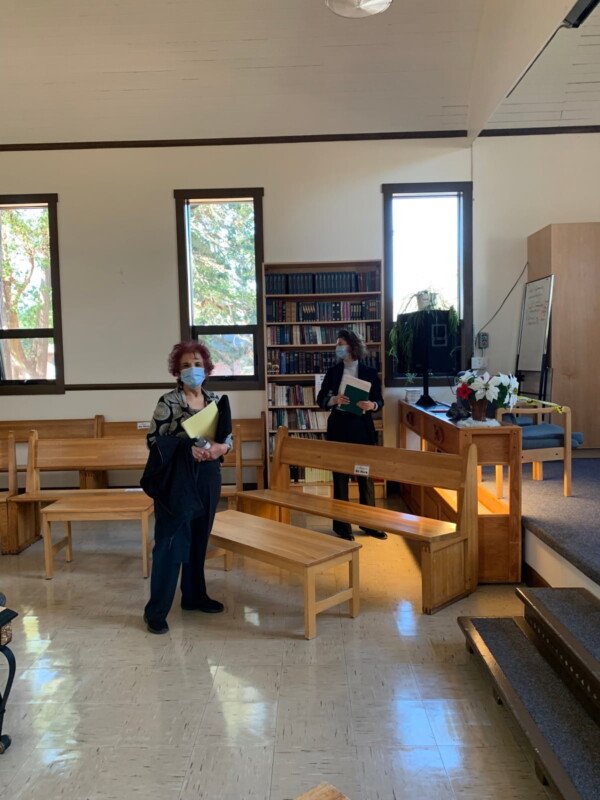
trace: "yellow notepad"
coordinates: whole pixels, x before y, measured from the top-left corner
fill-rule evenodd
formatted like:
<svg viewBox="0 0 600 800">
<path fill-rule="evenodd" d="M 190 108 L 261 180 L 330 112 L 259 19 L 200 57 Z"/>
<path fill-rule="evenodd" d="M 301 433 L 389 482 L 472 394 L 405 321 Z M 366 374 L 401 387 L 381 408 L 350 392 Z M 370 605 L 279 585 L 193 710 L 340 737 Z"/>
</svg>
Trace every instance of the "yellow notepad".
<svg viewBox="0 0 600 800">
<path fill-rule="evenodd" d="M 218 408 L 216 402 L 211 402 L 204 408 L 182 423 L 184 429 L 190 438 L 206 438 L 212 440 L 215 438 L 218 420 Z"/>
</svg>

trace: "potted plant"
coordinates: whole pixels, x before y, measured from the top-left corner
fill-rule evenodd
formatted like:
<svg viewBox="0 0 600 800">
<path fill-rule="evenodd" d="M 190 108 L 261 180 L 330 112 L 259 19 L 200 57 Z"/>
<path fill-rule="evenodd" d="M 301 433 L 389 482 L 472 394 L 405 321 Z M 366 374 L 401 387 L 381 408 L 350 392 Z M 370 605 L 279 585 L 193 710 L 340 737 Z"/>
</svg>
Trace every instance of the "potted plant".
<svg viewBox="0 0 600 800">
<path fill-rule="evenodd" d="M 469 401 L 473 420 L 481 421 L 486 420 L 488 403 L 498 407 L 512 408 L 518 400 L 518 381 L 513 375 L 500 374 L 492 376 L 487 372 L 480 376 L 476 372 L 469 370 L 458 377 L 457 395 L 460 399 Z"/>
</svg>

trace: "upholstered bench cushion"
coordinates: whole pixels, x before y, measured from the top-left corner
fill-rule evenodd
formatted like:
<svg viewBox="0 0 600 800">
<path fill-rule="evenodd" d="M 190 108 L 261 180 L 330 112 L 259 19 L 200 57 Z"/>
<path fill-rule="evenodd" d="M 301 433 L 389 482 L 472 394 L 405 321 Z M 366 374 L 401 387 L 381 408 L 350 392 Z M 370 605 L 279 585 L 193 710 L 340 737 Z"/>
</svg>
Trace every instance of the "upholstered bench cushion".
<svg viewBox="0 0 600 800">
<path fill-rule="evenodd" d="M 559 446 L 563 446 L 564 436 L 564 430 L 561 426 L 548 423 L 539 423 L 541 424 L 523 426 L 522 437 L 522 447 L 524 450 L 531 449 L 546 448 Z M 572 432 L 571 439 L 572 448 L 577 448 L 583 444 L 583 434 L 579 432 Z"/>
</svg>

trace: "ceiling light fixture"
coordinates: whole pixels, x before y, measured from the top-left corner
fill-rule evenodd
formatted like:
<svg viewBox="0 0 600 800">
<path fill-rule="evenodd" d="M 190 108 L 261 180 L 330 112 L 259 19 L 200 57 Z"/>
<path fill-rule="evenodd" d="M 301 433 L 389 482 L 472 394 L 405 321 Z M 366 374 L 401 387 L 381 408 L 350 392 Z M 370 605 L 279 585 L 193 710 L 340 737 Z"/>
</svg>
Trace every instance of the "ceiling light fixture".
<svg viewBox="0 0 600 800">
<path fill-rule="evenodd" d="M 384 12 L 390 7 L 392 0 L 326 0 L 326 5 L 331 11 L 339 16 L 350 18 L 355 18 L 371 16 Z"/>
</svg>

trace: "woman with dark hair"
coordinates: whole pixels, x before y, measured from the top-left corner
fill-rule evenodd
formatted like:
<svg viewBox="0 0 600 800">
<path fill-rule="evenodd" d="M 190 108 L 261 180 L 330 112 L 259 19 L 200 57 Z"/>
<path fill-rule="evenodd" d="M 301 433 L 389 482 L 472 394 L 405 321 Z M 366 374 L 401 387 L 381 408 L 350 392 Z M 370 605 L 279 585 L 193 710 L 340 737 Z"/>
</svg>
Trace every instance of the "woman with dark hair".
<svg viewBox="0 0 600 800">
<path fill-rule="evenodd" d="M 327 371 L 317 398 L 317 404 L 324 409 L 332 410 L 328 419 L 326 439 L 330 441 L 373 445 L 377 444 L 377 436 L 371 415 L 383 406 L 381 386 L 377 370 L 365 364 L 366 348 L 363 339 L 351 330 L 340 329 L 336 343 L 336 352 L 339 362 Z M 357 405 L 363 411 L 362 415 L 341 411 L 340 408 L 350 402 L 349 398 L 339 392 L 344 375 L 367 381 L 371 384 L 368 400 L 359 401 Z M 359 475 L 358 480 L 360 504 L 375 506 L 373 480 Z M 348 500 L 348 474 L 333 472 L 333 493 L 335 499 Z M 354 540 L 351 524 L 335 520 L 333 524 L 333 531 L 342 538 Z M 387 533 L 373 529 L 361 528 L 365 533 L 379 539 L 387 539 Z"/>
<path fill-rule="evenodd" d="M 181 565 L 181 607 L 185 610 L 196 610 L 208 613 L 223 612 L 223 604 L 209 597 L 206 588 L 204 570 L 205 555 L 219 497 L 221 484 L 220 459 L 232 448 L 231 421 L 220 427 L 222 431 L 221 442 L 205 439 L 189 439 L 182 423 L 212 402 L 219 402 L 219 397 L 203 388 L 204 379 L 215 369 L 206 345 L 193 340 L 179 343 L 172 348 L 168 362 L 169 371 L 177 380 L 176 388 L 159 398 L 146 439 L 150 450 L 148 462 L 142 481 L 143 488 L 155 501 L 155 530 L 151 579 L 150 598 L 145 608 L 144 620 L 150 633 L 162 634 L 169 630 L 166 618 L 172 604 Z"/>
</svg>

